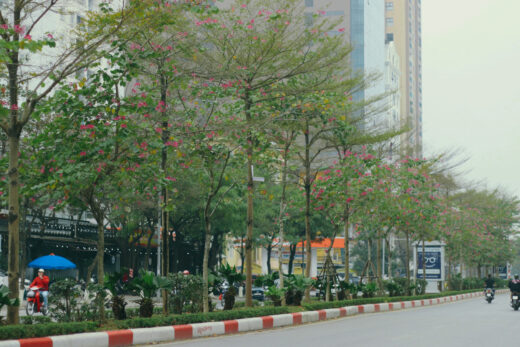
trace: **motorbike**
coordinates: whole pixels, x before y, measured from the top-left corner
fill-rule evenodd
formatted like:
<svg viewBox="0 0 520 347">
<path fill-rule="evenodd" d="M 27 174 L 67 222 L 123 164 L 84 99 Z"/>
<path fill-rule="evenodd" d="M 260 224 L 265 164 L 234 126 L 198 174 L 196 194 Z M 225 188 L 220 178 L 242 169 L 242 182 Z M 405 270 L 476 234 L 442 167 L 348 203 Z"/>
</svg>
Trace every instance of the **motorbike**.
<svg viewBox="0 0 520 347">
<path fill-rule="evenodd" d="M 28 316 L 32 316 L 33 314 L 37 312 L 41 312 L 43 315 L 47 315 L 47 310 L 43 305 L 43 298 L 40 294 L 39 288 L 37 287 L 31 287 L 27 293 L 27 297 L 26 312 Z"/>
<path fill-rule="evenodd" d="M 520 293 L 518 292 L 513 292 L 511 298 L 511 305 L 516 312 L 520 307 Z"/>
<path fill-rule="evenodd" d="M 494 292 L 492 288 L 486 288 L 485 291 L 485 299 L 490 305 L 494 297 Z"/>
</svg>

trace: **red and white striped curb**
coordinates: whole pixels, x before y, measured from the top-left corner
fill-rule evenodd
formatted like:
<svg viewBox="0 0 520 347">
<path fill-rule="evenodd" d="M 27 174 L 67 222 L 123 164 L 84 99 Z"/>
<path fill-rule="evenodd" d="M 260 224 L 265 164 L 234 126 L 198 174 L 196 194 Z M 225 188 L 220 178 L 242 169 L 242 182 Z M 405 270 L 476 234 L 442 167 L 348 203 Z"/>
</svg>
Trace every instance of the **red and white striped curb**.
<svg viewBox="0 0 520 347">
<path fill-rule="evenodd" d="M 392 311 L 403 309 L 433 305 L 461 300 L 467 298 L 482 296 L 482 292 L 470 293 L 431 299 L 375 304 L 366 304 L 362 305 L 302 312 L 224 321 L 148 328 L 144 328 L 99 332 L 14 340 L 0 341 L 0 347 L 92 347 L 105 347 L 128 346 L 139 344 L 153 343 L 220 335 L 275 328 L 313 322 L 366 313 Z"/>
</svg>

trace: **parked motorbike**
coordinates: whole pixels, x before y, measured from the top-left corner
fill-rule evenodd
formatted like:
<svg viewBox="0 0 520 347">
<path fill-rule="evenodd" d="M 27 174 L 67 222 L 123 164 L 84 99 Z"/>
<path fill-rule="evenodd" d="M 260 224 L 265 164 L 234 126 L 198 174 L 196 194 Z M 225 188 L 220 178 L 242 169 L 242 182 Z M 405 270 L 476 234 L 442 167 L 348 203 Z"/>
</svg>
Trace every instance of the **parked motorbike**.
<svg viewBox="0 0 520 347">
<path fill-rule="evenodd" d="M 40 294 L 39 288 L 37 287 L 31 287 L 27 293 L 27 297 L 26 312 L 28 316 L 32 316 L 33 314 L 37 312 L 41 312 L 43 315 L 47 315 L 47 310 L 43 305 L 43 298 Z"/>
<path fill-rule="evenodd" d="M 490 305 L 494 297 L 494 292 L 492 288 L 486 288 L 485 291 L 485 299 Z"/>
<path fill-rule="evenodd" d="M 516 312 L 520 307 L 520 293 L 518 292 L 513 292 L 511 298 L 511 305 Z"/>
</svg>

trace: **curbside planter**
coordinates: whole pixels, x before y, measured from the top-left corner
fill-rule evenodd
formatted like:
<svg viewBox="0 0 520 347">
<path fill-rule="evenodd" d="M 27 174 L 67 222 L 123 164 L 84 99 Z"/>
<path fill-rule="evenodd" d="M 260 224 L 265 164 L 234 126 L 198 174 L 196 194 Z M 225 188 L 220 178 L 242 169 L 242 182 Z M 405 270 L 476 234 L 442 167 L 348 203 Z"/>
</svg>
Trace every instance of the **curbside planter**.
<svg viewBox="0 0 520 347">
<path fill-rule="evenodd" d="M 366 313 L 371 313 L 395 311 L 403 309 L 436 305 L 449 302 L 454 302 L 469 298 L 474 298 L 484 295 L 480 292 L 432 299 L 361 305 L 302 312 L 223 321 L 148 328 L 141 328 L 91 333 L 85 333 L 47 337 L 0 341 L 0 347 L 64 347 L 68 346 L 81 347 L 114 347 L 181 340 L 194 338 L 268 329 L 314 322 Z M 506 293 L 508 290 L 497 290 L 496 293 Z"/>
</svg>

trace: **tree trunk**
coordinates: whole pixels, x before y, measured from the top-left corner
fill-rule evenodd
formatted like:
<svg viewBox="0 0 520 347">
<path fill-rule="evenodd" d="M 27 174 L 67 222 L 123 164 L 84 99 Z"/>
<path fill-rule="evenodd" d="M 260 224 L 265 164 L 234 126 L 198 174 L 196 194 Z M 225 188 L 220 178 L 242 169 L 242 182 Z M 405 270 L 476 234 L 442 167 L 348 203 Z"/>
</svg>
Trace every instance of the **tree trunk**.
<svg viewBox="0 0 520 347">
<path fill-rule="evenodd" d="M 407 288 L 406 288 L 408 295 L 411 295 L 411 293 L 409 289 L 410 287 L 411 282 L 410 269 L 410 244 L 409 235 L 408 231 L 405 231 L 406 239 L 406 259 L 405 264 L 407 283 Z"/>
<path fill-rule="evenodd" d="M 286 207 L 286 194 L 288 163 L 288 151 L 292 141 L 287 141 L 284 149 L 283 160 L 282 183 L 282 189 L 280 202 L 279 219 L 279 279 L 279 287 L 284 288 L 283 261 L 283 257 L 284 229 L 284 219 Z M 281 295 L 281 305 L 284 306 L 286 305 L 285 295 Z"/>
<path fill-rule="evenodd" d="M 19 259 L 19 224 L 20 220 L 19 215 L 19 170 L 18 172 L 19 162 L 18 160 L 20 136 L 18 130 L 15 128 L 16 124 L 16 120 L 14 120 L 15 125 L 10 126 L 8 137 L 9 143 L 9 166 L 8 173 L 9 185 L 8 202 L 9 206 L 8 219 L 8 230 L 9 234 L 8 239 L 8 276 L 9 298 L 14 299 L 19 298 L 19 280 L 20 276 Z M 19 324 L 19 307 L 15 306 L 8 306 L 7 320 L 8 324 Z"/>
<path fill-rule="evenodd" d="M 267 262 L 267 268 L 268 274 L 271 274 L 271 261 L 272 245 L 272 241 L 271 243 L 267 248 L 267 259 L 266 264 Z"/>
<path fill-rule="evenodd" d="M 345 222 L 344 227 L 344 236 L 345 258 L 345 262 L 344 266 L 345 272 L 345 277 L 344 282 L 348 284 L 350 275 L 349 268 L 350 257 L 349 246 L 349 212 L 348 203 L 345 210 L 345 216 L 344 218 Z"/>
<path fill-rule="evenodd" d="M 252 169 L 253 163 L 253 146 L 254 144 L 252 130 L 247 129 L 247 141 L 248 145 L 246 150 L 247 156 L 247 215 L 246 224 L 247 228 L 246 243 L 246 282 L 245 305 L 247 307 L 252 307 L 252 264 L 253 222 L 253 204 L 254 186 Z M 249 90 L 246 90 L 244 99 L 245 105 L 245 109 L 246 121 L 248 125 L 251 123 L 251 116 L 250 111 L 252 102 L 250 97 Z"/>
<path fill-rule="evenodd" d="M 387 264 L 388 278 L 391 279 L 392 279 L 392 267 L 391 263 L 392 257 L 391 258 L 390 240 L 390 235 L 387 239 L 386 237 L 385 240 L 387 251 Z"/>
<path fill-rule="evenodd" d="M 383 266 L 382 263 L 382 244 L 383 240 L 382 239 L 381 233 L 382 232 L 378 231 L 377 240 L 377 256 L 376 261 L 377 281 L 379 289 L 380 294 L 382 295 L 384 290 L 382 275 Z"/>
<path fill-rule="evenodd" d="M 305 178 L 304 185 L 306 198 L 305 201 L 305 232 L 306 246 L 305 251 L 306 257 L 305 277 L 310 278 L 311 262 L 311 241 L 310 218 L 310 204 L 311 184 L 310 151 L 309 133 L 310 131 L 308 122 L 306 122 L 305 139 Z M 310 299 L 310 288 L 305 289 L 305 300 L 307 303 Z"/>
<path fill-rule="evenodd" d="M 169 231 L 169 213 L 167 209 L 168 202 L 168 192 L 166 186 L 162 190 L 163 203 L 161 220 L 162 228 L 161 251 L 162 251 L 161 258 L 161 273 L 163 276 L 167 276 L 170 270 L 169 264 L 170 260 Z M 161 138 L 163 145 L 161 155 L 161 169 L 164 177 L 167 177 L 167 165 L 168 155 L 166 143 L 169 141 L 170 133 L 167 119 L 163 118 L 162 125 L 162 138 Z M 167 98 L 168 81 L 165 75 L 160 75 L 161 91 L 161 101 L 165 110 L 167 109 L 166 104 Z M 168 299 L 168 294 L 167 290 L 162 290 L 163 308 L 163 314 L 167 315 L 169 310 Z M 164 113 L 162 117 L 167 117 Z"/>
<path fill-rule="evenodd" d="M 209 219 L 207 215 L 208 212 L 206 207 L 205 214 L 205 241 L 204 245 L 203 268 L 203 294 L 202 292 L 203 298 L 203 312 L 205 313 L 209 312 L 209 305 L 208 284 L 208 276 L 209 268 L 208 270 L 209 255 L 211 243 L 211 227 Z"/>
<path fill-rule="evenodd" d="M 293 271 L 293 265 L 296 253 L 297 245 L 295 244 L 290 244 L 289 248 L 290 254 L 289 253 L 288 271 L 288 275 L 291 275 Z"/>
</svg>

